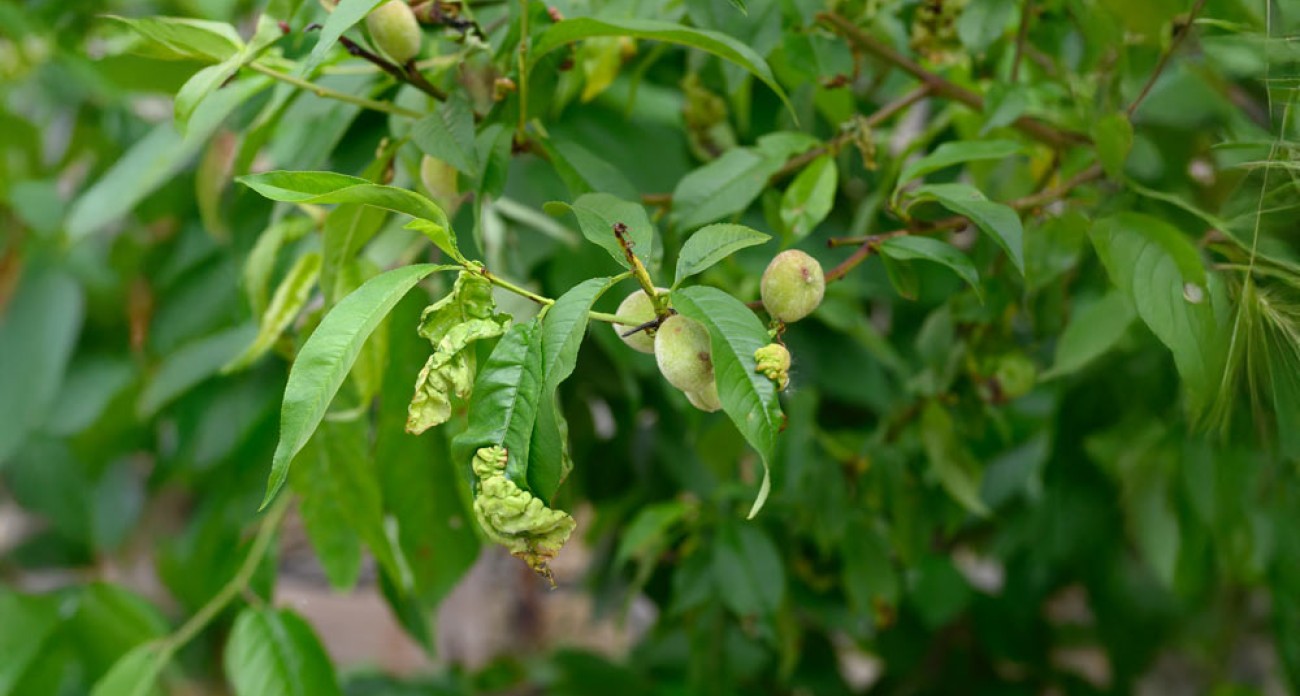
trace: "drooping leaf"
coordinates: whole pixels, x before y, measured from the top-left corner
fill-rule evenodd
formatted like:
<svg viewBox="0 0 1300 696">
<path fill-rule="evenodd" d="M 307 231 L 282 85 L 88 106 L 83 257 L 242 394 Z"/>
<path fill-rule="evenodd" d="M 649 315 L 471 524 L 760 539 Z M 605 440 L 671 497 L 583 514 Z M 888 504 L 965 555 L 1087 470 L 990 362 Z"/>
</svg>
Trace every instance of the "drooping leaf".
<svg viewBox="0 0 1300 696">
<path fill-rule="evenodd" d="M 764 465 L 763 481 L 749 514 L 751 518 L 763 507 L 770 489 L 769 463 L 772 459 L 777 435 L 782 427 L 784 419 L 777 396 L 776 384 L 756 371 L 755 351 L 770 342 L 767 332 L 752 310 L 731 295 L 712 287 L 695 286 L 672 291 L 673 306 L 679 313 L 704 325 L 710 333 L 715 381 L 723 408 L 750 445 L 759 453 Z"/>
<path fill-rule="evenodd" d="M 308 56 L 300 65 L 297 74 L 301 77 L 309 77 L 322 62 L 344 33 L 365 18 L 368 13 L 385 0 L 340 0 L 321 28 L 317 42 Z"/>
<path fill-rule="evenodd" d="M 593 304 L 611 285 L 610 278 L 593 278 L 580 283 L 558 298 L 545 314 L 541 329 L 543 388 L 539 398 L 539 410 L 530 447 L 531 457 L 528 470 L 529 489 L 545 502 L 551 500 L 572 467 L 567 444 L 567 425 L 556 401 L 556 388 L 574 371 L 579 350 L 586 333 L 589 312 Z"/>
<path fill-rule="evenodd" d="M 446 162 L 467 176 L 473 177 L 478 175 L 481 167 L 475 141 L 473 113 L 469 103 L 463 98 L 453 96 L 439 106 L 434 113 L 416 122 L 411 131 L 411 139 L 422 152 Z"/>
<path fill-rule="evenodd" d="M 1159 219 L 1144 214 L 1125 212 L 1097 221 L 1092 232 L 1093 243 L 1113 282 L 1135 306 L 1137 314 L 1163 344 L 1172 352 L 1177 369 L 1187 388 L 1193 413 L 1198 413 L 1210 402 L 1222 371 L 1224 355 L 1222 335 L 1211 300 L 1212 294 L 1208 276 L 1195 246 L 1175 227 Z"/>
<path fill-rule="evenodd" d="M 153 644 L 147 643 L 135 647 L 119 659 L 108 672 L 95 683 L 91 696 L 156 696 L 162 693 L 157 684 L 157 679 L 170 658 L 169 652 Z"/>
<path fill-rule="evenodd" d="M 495 445 L 478 449 L 472 459 L 472 469 L 477 481 L 477 489 L 474 501 L 475 514 L 480 526 L 490 539 L 506 548 L 536 571 L 548 577 L 550 573 L 547 564 L 563 547 L 576 525 L 572 517 L 563 511 L 550 508 L 528 491 L 520 487 L 505 474 L 511 468 L 506 448 Z"/>
<path fill-rule="evenodd" d="M 1121 112 L 1115 112 L 1102 117 L 1094 124 L 1091 134 L 1096 146 L 1099 160 L 1108 177 L 1117 180 L 1122 180 L 1124 176 L 1124 168 L 1133 144 L 1134 136 L 1133 127 L 1127 115 Z"/>
<path fill-rule="evenodd" d="M 258 609 L 250 607 L 242 610 L 236 619 L 224 655 L 224 670 L 236 696 L 341 696 L 332 663 L 309 625 L 291 610 Z"/>
<path fill-rule="evenodd" d="M 959 504 L 973 514 L 985 517 L 990 512 L 980 496 L 980 476 L 971 454 L 959 441 L 955 423 L 947 409 L 935 401 L 929 401 L 922 411 L 920 425 L 921 439 L 933 474 L 945 491 Z"/>
<path fill-rule="evenodd" d="M 457 459 L 468 460 L 478 449 L 496 446 L 503 447 L 510 458 L 504 475 L 522 490 L 529 491 L 527 471 L 529 460 L 529 447 L 544 381 L 540 322 L 535 321 L 516 324 L 502 337 L 476 378 L 469 407 L 469 427 L 454 440 L 453 452 Z"/>
<path fill-rule="evenodd" d="M 0 316 L 0 381 L 0 467 L 17 452 L 31 430 L 45 422 L 58 394 L 81 330 L 84 302 L 82 291 L 73 277 L 58 269 L 42 265 L 34 265 L 26 271 L 9 305 Z"/>
<path fill-rule="evenodd" d="M 258 334 L 245 350 L 222 368 L 223 373 L 239 371 L 254 363 L 272 348 L 281 335 L 298 316 L 307 302 L 319 276 L 322 256 L 316 252 L 310 252 L 300 257 L 277 288 L 266 310 L 262 315 Z"/>
<path fill-rule="evenodd" d="M 834 159 L 827 154 L 815 159 L 804 168 L 783 194 L 780 211 L 781 219 L 785 227 L 795 239 L 801 239 L 813 230 L 831 211 L 838 184 L 838 169 Z"/>
<path fill-rule="evenodd" d="M 625 238 L 631 242 L 632 251 L 646 263 L 654 256 L 655 229 L 641 204 L 628 202 L 606 193 L 589 193 L 581 196 L 571 204 L 560 202 L 549 202 L 543 207 L 550 215 L 558 215 L 567 210 L 573 212 L 585 237 L 590 241 L 605 249 L 624 268 L 632 268 L 613 230 L 618 223 L 626 226 Z"/>
<path fill-rule="evenodd" d="M 885 240 L 878 246 L 881 253 L 899 261 L 926 260 L 941 264 L 952 270 L 973 289 L 982 302 L 983 292 L 978 273 L 970 259 L 953 246 L 937 239 L 912 235 L 905 235 Z"/>
<path fill-rule="evenodd" d="M 417 219 L 407 226 L 425 233 L 445 254 L 458 261 L 464 260 L 449 233 L 451 227 L 446 215 L 434 202 L 419 194 L 402 188 L 377 184 L 365 179 L 331 172 L 300 172 L 275 171 L 241 177 L 237 180 L 269 199 L 283 202 L 324 204 L 335 203 L 356 203 L 374 206 L 406 214 Z"/>
<path fill-rule="evenodd" d="M 530 70 L 545 55 L 567 44 L 589 38 L 607 36 L 626 36 L 681 45 L 705 51 L 740 66 L 771 88 L 793 114 L 793 109 L 785 93 L 776 81 L 770 69 L 761 56 L 748 46 L 727 35 L 663 21 L 626 18 L 609 18 L 579 17 L 555 23 L 537 39 L 528 54 Z"/>
<path fill-rule="evenodd" d="M 1003 204 L 990 201 L 980 191 L 966 184 L 929 184 L 915 190 L 916 202 L 932 200 L 954 212 L 969 218 L 983 232 L 988 235 L 1004 249 L 1019 272 L 1024 275 L 1024 250 L 1022 222 L 1015 210 Z"/>
<path fill-rule="evenodd" d="M 1069 374 L 1079 370 L 1114 347 L 1127 331 L 1135 316 L 1132 302 L 1120 291 L 1112 291 L 1074 314 L 1058 340 L 1054 364 L 1050 370 L 1042 375 L 1044 379 Z"/>
<path fill-rule="evenodd" d="M 434 349 L 417 378 L 414 396 L 409 406 L 406 432 L 417 434 L 447 421 L 451 414 L 451 398 L 468 399 L 471 393 L 475 374 L 474 342 L 500 336 L 510 327 L 511 317 L 495 312 L 491 283 L 480 275 L 462 271 L 448 295 L 426 308 L 421 317 L 419 334 L 430 341 Z"/>
<path fill-rule="evenodd" d="M 719 531 L 719 537 L 714 546 L 713 571 L 717 594 L 726 606 L 741 617 L 757 616 L 764 617 L 770 616 L 778 610 L 784 598 L 786 587 L 784 565 L 776 546 L 760 526 L 733 523 L 725 524 Z"/>
<path fill-rule="evenodd" d="M 41 651 L 43 642 L 54 632 L 60 621 L 57 598 L 20 594 L 5 588 L 0 588 L 0 613 L 5 619 L 0 629 L 0 655 L 4 656 L 0 661 L 0 696 L 9 696 Z"/>
<path fill-rule="evenodd" d="M 1015 141 L 999 140 L 975 140 L 973 141 L 948 142 L 937 147 L 934 152 L 910 163 L 900 172 L 897 182 L 901 185 L 926 175 L 955 165 L 973 161 L 1000 160 L 1015 156 L 1023 151 L 1023 146 Z"/>
<path fill-rule="evenodd" d="M 138 142 L 72 203 L 66 223 L 66 234 L 71 241 L 75 242 L 106 228 L 131 210 L 143 199 L 167 181 L 193 157 L 232 111 L 270 84 L 270 79 L 258 76 L 238 81 L 205 100 L 191 116 L 188 128 L 183 138 L 169 122 L 160 124 Z"/>
<path fill-rule="evenodd" d="M 166 357 L 148 379 L 137 401 L 136 408 L 137 415 L 143 419 L 148 419 L 173 400 L 201 382 L 214 375 L 257 335 L 257 327 L 250 323 L 221 331 L 186 344 Z"/>
<path fill-rule="evenodd" d="M 243 42 L 234 26 L 225 23 L 195 19 L 175 17 L 159 17 L 131 18 L 109 15 L 106 18 L 126 25 L 141 36 L 159 45 L 179 58 L 190 58 L 218 62 L 225 60 L 243 48 Z"/>
<path fill-rule="evenodd" d="M 770 236 L 743 225 L 719 223 L 700 228 L 690 236 L 682 246 L 678 256 L 674 285 L 674 288 L 687 278 L 700 273 L 743 248 L 762 244 L 769 240 Z"/>
<path fill-rule="evenodd" d="M 305 343 L 291 367 L 281 411 L 280 438 L 275 451 L 263 507 L 273 498 L 285 481 L 291 461 L 306 444 L 324 416 L 331 400 L 343 383 L 369 335 L 399 300 L 419 281 L 435 271 L 459 268 L 426 264 L 422 264 L 393 269 L 373 278 L 342 300 L 328 313 Z"/>
</svg>

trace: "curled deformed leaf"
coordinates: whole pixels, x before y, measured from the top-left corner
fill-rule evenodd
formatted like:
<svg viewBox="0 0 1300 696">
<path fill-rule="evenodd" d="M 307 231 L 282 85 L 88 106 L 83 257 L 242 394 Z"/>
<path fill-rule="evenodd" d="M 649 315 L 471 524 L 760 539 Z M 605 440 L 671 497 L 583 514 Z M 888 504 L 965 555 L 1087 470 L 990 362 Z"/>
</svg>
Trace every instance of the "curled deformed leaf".
<svg viewBox="0 0 1300 696">
<path fill-rule="evenodd" d="M 425 309 L 418 332 L 433 344 L 434 350 L 417 378 L 414 396 L 408 410 L 407 430 L 415 435 L 447 421 L 451 414 L 451 396 L 466 400 L 472 392 L 475 370 L 474 353 L 465 349 L 477 340 L 501 336 L 510 326 L 511 321 L 508 315 L 495 313 L 490 282 L 476 274 L 462 272 L 448 295 Z"/>
<path fill-rule="evenodd" d="M 472 462 L 472 468 L 478 484 L 474 505 L 475 514 L 482 528 L 489 538 L 505 547 L 535 570 L 549 576 L 546 563 L 555 556 L 574 530 L 576 523 L 568 513 L 547 507 L 542 500 L 519 487 L 504 474 L 509 456 L 505 448 L 498 446 L 477 449 Z"/>
</svg>

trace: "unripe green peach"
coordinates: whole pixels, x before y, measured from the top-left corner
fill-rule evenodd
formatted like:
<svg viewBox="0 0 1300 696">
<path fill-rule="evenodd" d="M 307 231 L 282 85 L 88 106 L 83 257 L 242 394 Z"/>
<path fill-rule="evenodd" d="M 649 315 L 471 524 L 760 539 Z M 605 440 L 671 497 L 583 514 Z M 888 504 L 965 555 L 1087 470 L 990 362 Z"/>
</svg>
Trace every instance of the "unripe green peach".
<svg viewBox="0 0 1300 696">
<path fill-rule="evenodd" d="M 716 386 L 716 383 L 710 383 L 705 389 L 695 392 L 688 391 L 684 392 L 689 402 L 698 409 L 708 412 L 715 412 L 721 409 L 722 407 Z"/>
<path fill-rule="evenodd" d="M 795 322 L 811 313 L 821 303 L 825 288 L 824 274 L 819 262 L 804 252 L 797 250 L 787 250 L 774 257 L 762 276 L 761 285 L 761 297 L 765 308 L 773 317 L 783 322 Z"/>
<path fill-rule="evenodd" d="M 448 217 L 453 217 L 458 209 L 460 201 L 457 170 L 445 161 L 425 154 L 421 161 L 420 170 L 421 181 L 432 199 L 441 207 Z"/>
<path fill-rule="evenodd" d="M 367 28 L 374 43 L 385 55 L 401 65 L 405 64 L 414 58 L 419 54 L 423 37 L 423 33 L 411 8 L 404 0 L 390 0 L 370 11 L 366 18 Z"/>
<path fill-rule="evenodd" d="M 615 316 L 636 320 L 637 324 L 625 325 L 616 323 L 612 324 L 613 329 L 623 342 L 633 349 L 643 353 L 651 354 L 655 352 L 655 339 L 656 331 L 652 329 L 643 330 L 624 338 L 623 334 L 642 324 L 653 320 L 656 316 L 652 299 L 642 290 L 637 290 L 626 297 L 619 306 Z M 664 293 L 668 291 L 663 288 L 657 288 Z"/>
<path fill-rule="evenodd" d="M 1025 355 L 1017 353 L 1011 353 L 999 359 L 994 376 L 1000 390 L 1002 399 L 1009 401 L 1017 399 L 1032 391 L 1037 381 L 1037 368 L 1034 362 Z"/>
<path fill-rule="evenodd" d="M 660 326 L 655 337 L 655 356 L 661 373 L 669 383 L 688 394 L 705 392 L 712 386 L 715 392 L 709 333 L 702 324 L 679 315 L 674 315 L 665 320 Z"/>
</svg>

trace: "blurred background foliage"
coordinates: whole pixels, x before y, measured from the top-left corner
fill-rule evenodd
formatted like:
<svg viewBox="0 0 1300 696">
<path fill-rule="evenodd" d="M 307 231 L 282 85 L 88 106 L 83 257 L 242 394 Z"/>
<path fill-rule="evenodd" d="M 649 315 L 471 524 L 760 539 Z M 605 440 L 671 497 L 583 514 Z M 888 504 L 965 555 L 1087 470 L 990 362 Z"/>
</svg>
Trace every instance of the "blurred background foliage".
<svg viewBox="0 0 1300 696">
<path fill-rule="evenodd" d="M 594 189 L 649 202 L 670 259 L 690 229 L 688 204 L 743 198 L 728 214 L 834 266 L 856 249 L 826 244 L 900 227 L 895 188 L 903 164 L 946 143 L 1013 142 L 1015 153 L 934 170 L 928 181 L 972 183 L 992 200 L 1011 201 L 1057 185 L 1099 161 L 1106 173 L 1024 213 L 1024 274 L 984 235 L 965 229 L 942 235 L 980 271 L 974 288 L 943 265 L 877 253 L 829 289 L 823 308 L 785 334 L 796 360 L 770 502 L 756 520 L 744 521 L 760 465 L 725 415 L 698 413 L 658 376 L 652 357 L 628 352 L 605 325 L 596 325 L 562 394 L 575 468 L 557 502 L 578 514 L 584 565 L 560 584 L 589 598 L 593 614 L 640 625 L 629 648 L 594 652 L 536 640 L 471 665 L 439 651 L 439 635 L 467 631 L 514 598 L 502 592 L 441 623 L 438 608 L 484 550 L 466 509 L 467 482 L 438 430 L 416 439 L 403 432 L 412 381 L 428 350 L 414 330 L 423 304 L 447 289 L 438 279 L 404 300 L 367 348 L 331 418 L 294 466 L 294 511 L 334 591 L 382 594 L 394 618 L 431 656 L 423 675 L 397 675 L 323 654 L 336 637 L 276 605 L 277 578 L 296 572 L 281 542 L 247 563 L 255 534 L 289 361 L 327 306 L 382 268 L 430 256 L 430 247 L 392 215 L 350 211 L 375 236 L 330 282 L 311 283 L 246 369 L 221 371 L 259 336 L 263 316 L 339 212 L 274 206 L 231 180 L 264 169 L 327 170 L 374 178 L 390 157 L 392 183 L 420 189 L 420 157 L 432 149 L 397 116 L 305 94 L 247 67 L 199 105 L 182 133 L 173 123 L 173 96 L 209 61 L 160 53 L 109 16 L 168 15 L 231 23 L 248 38 L 264 5 L 244 0 L 0 0 L 0 696 L 119 692 L 101 679 L 115 663 L 176 648 L 155 688 L 178 693 L 276 693 L 275 677 L 315 694 L 662 693 L 1276 694 L 1300 686 L 1300 250 L 1298 242 L 1300 7 L 1286 1 L 1210 0 L 1192 5 L 1174 0 L 848 0 L 828 5 L 807 0 L 722 0 L 556 0 L 560 15 L 657 18 L 733 35 L 766 59 L 794 107 L 737 67 L 700 52 L 648 41 L 593 39 L 538 63 L 528 108 L 546 137 L 510 155 L 516 96 L 493 102 L 494 65 L 509 75 L 523 6 L 538 28 L 549 21 L 543 4 L 476 2 L 463 10 L 484 28 L 488 47 L 470 50 L 457 30 L 428 29 L 424 53 L 431 82 L 469 95 L 491 168 L 461 189 L 477 193 L 454 214 L 461 241 L 495 270 L 551 297 L 612 268 L 608 256 L 540 207 Z M 1099 258 L 1094 221 L 1128 211 L 1164 221 L 1208 281 L 1185 289 L 1219 316 L 1215 336 L 1152 326 L 1110 266 L 1141 259 Z M 833 32 L 820 12 L 829 10 L 985 100 L 983 112 L 931 95 L 871 129 L 843 131 L 916 89 L 917 79 Z M 832 177 L 783 178 L 745 198 L 731 189 L 763 151 L 761 137 L 779 131 L 863 146 L 832 149 Z M 425 96 L 335 48 L 315 81 L 335 90 L 428 111 Z M 407 593 L 366 560 L 368 505 L 397 522 L 415 586 Z M 309 54 L 327 10 L 308 0 L 286 19 L 290 31 L 260 63 L 281 70 Z M 753 300 L 772 246 L 741 251 L 702 280 Z M 1016 125 L 1026 115 L 1097 144 L 1035 145 Z M 195 635 L 176 636 L 235 577 L 248 586 Z M 799 218 L 817 195 L 834 203 L 820 218 Z M 506 295 L 501 306 L 523 317 L 536 310 Z M 652 607 L 652 621 L 625 618 L 636 602 Z M 1202 361 L 1204 385 L 1190 379 L 1183 360 Z M 1160 73 L 1131 120 L 1124 111 Z M 511 619 L 492 630 L 531 632 Z"/>
</svg>

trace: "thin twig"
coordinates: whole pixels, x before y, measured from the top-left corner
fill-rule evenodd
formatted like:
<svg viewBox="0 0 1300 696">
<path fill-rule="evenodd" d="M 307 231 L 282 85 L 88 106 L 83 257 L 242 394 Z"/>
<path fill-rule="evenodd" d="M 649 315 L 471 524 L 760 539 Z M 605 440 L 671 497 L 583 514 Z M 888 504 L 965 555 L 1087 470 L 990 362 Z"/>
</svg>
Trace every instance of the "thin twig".
<svg viewBox="0 0 1300 696">
<path fill-rule="evenodd" d="M 1195 20 L 1205 4 L 1206 0 L 1195 0 L 1186 20 L 1181 29 L 1175 34 L 1167 51 L 1162 54 L 1157 64 L 1139 94 L 1127 108 L 1126 113 L 1131 118 L 1141 104 L 1146 98 L 1165 69 L 1171 57 L 1178 49 L 1187 35 L 1191 33 Z"/>
<path fill-rule="evenodd" d="M 1034 0 L 1024 0 L 1021 19 L 1017 33 L 1014 56 L 1010 74 L 1010 82 L 1014 84 L 1018 81 L 1021 65 L 1023 61 L 1030 26 L 1032 21 L 1034 8 Z"/>
<path fill-rule="evenodd" d="M 824 12 L 817 15 L 818 21 L 839 33 L 857 48 L 873 54 L 878 58 L 903 70 L 928 85 L 935 95 L 961 103 L 976 111 L 984 111 L 984 100 L 982 96 L 964 87 L 959 86 L 924 68 L 914 61 L 860 29 L 848 19 L 834 12 Z M 1089 143 L 1089 138 L 1082 134 L 1064 130 L 1032 117 L 1023 116 L 1016 119 L 1012 125 L 1026 134 L 1056 148 Z"/>
<path fill-rule="evenodd" d="M 331 99 L 373 110 L 414 119 L 424 118 L 425 114 L 387 102 L 373 100 L 338 91 L 316 84 L 293 75 L 275 70 L 253 61 L 245 66 L 255 71 L 312 93 L 319 97 Z"/>
<path fill-rule="evenodd" d="M 828 246 L 835 247 L 858 244 L 857 250 L 825 275 L 826 282 L 830 282 L 841 279 L 850 271 L 869 257 L 880 243 L 891 238 L 915 234 L 930 234 L 960 228 L 970 223 L 969 218 L 958 215 L 942 219 L 918 229 L 900 229 L 865 237 L 849 238 L 833 238 L 828 241 Z M 1032 210 L 1051 202 L 1061 199 L 1078 186 L 1101 177 L 1104 172 L 1099 165 L 1092 165 L 1058 186 L 1010 201 L 1006 205 L 1019 211 Z"/>
<path fill-rule="evenodd" d="M 414 61 L 410 61 L 404 66 L 399 66 L 368 50 L 346 37 L 339 37 L 339 41 L 352 56 L 359 57 L 377 66 L 400 82 L 408 84 L 416 88 L 437 100 L 446 101 L 447 95 L 435 86 L 428 82 L 416 67 Z"/>
</svg>

